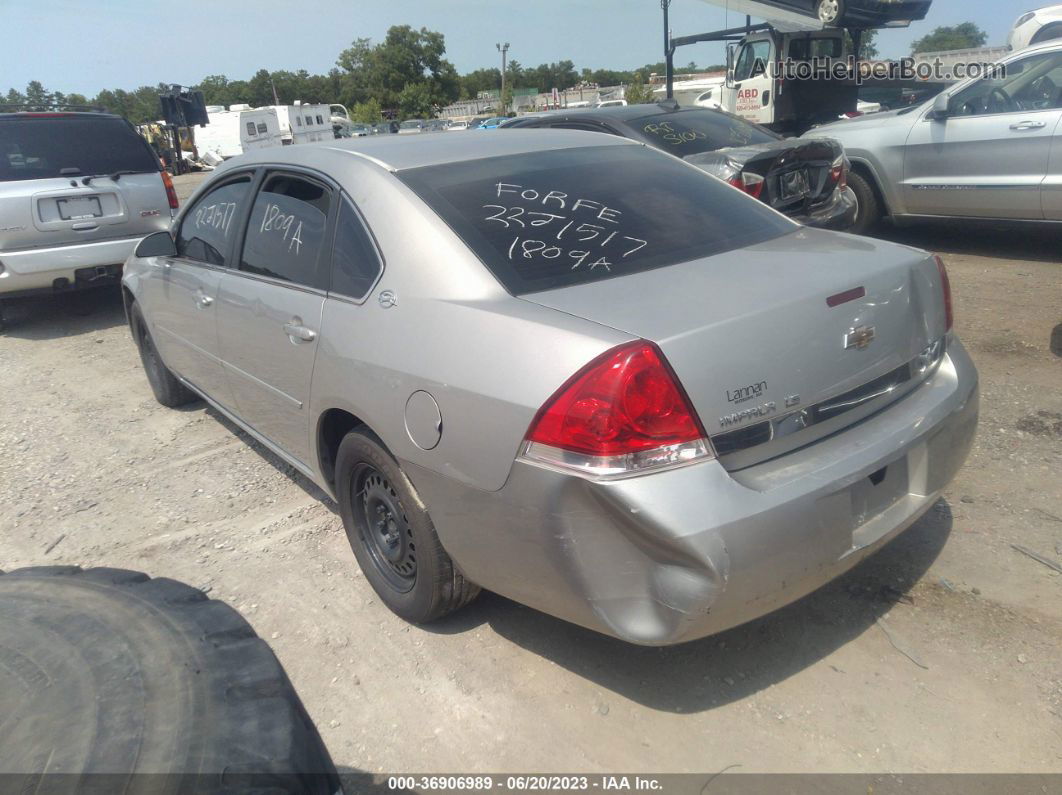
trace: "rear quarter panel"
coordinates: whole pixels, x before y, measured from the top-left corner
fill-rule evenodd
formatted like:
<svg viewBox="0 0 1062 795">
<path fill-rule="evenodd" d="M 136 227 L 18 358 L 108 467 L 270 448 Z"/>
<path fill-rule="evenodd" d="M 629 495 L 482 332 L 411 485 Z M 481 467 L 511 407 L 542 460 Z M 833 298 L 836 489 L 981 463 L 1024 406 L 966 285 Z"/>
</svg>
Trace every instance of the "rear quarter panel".
<svg viewBox="0 0 1062 795">
<path fill-rule="evenodd" d="M 329 409 L 342 408 L 365 422 L 400 460 L 412 462 L 479 489 L 494 490 L 503 487 L 529 425 L 540 407 L 571 375 L 604 350 L 631 338 L 627 334 L 510 296 L 438 216 L 385 169 L 352 158 L 346 173 L 336 176 L 362 211 L 383 253 L 386 269 L 370 294 L 359 304 L 332 297 L 326 301 L 311 397 L 311 417 L 319 418 Z M 442 415 L 442 437 L 436 448 L 425 451 L 412 442 L 405 426 L 405 402 L 419 389 L 432 394 Z M 378 298 L 384 290 L 395 294 L 398 304 L 385 308 Z M 317 422 L 310 428 L 316 446 Z"/>
</svg>

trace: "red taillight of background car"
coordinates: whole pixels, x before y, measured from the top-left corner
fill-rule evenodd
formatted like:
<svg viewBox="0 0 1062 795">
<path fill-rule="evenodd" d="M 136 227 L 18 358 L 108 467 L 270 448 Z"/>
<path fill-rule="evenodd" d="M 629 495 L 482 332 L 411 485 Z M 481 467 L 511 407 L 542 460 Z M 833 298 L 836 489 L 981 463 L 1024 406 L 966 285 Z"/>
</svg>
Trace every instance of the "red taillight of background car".
<svg viewBox="0 0 1062 795">
<path fill-rule="evenodd" d="M 847 173 L 848 169 L 847 164 L 843 156 L 832 163 L 829 175 L 830 180 L 839 188 L 843 190 L 847 187 Z"/>
<path fill-rule="evenodd" d="M 681 463 L 710 454 L 706 436 L 694 411 L 662 354 L 653 343 L 641 340 L 614 348 L 591 362 L 556 392 L 538 413 L 527 434 L 527 455 L 579 470 L 597 474 L 616 474 L 669 464 Z"/>
<path fill-rule="evenodd" d="M 953 308 L 950 281 L 942 258 L 939 255 L 934 257 L 938 270 L 942 286 L 946 331 L 951 331 L 953 324 Z"/>
<path fill-rule="evenodd" d="M 179 202 L 177 194 L 170 175 L 167 171 L 162 171 L 161 175 L 170 208 L 176 210 L 179 206 Z"/>
<path fill-rule="evenodd" d="M 759 199 L 762 193 L 765 181 L 763 176 L 750 172 L 741 172 L 727 180 L 729 184 L 742 190 L 755 198 Z"/>
</svg>

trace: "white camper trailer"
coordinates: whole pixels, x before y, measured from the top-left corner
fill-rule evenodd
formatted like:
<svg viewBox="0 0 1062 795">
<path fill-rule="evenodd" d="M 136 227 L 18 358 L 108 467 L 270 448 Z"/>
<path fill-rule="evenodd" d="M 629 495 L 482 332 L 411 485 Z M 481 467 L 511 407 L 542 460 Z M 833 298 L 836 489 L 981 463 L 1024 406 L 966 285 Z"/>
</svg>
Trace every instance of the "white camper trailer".
<svg viewBox="0 0 1062 795">
<path fill-rule="evenodd" d="M 195 131 L 196 144 L 201 156 L 209 152 L 222 159 L 233 157 L 250 150 L 282 145 L 277 113 L 271 108 L 260 108 L 252 109 L 247 105 L 231 105 L 227 111 L 208 113 L 209 124 Z"/>
<path fill-rule="evenodd" d="M 329 104 L 305 104 L 296 102 L 296 104 L 271 106 L 276 112 L 282 138 L 284 144 L 299 144 L 335 140 Z"/>
</svg>

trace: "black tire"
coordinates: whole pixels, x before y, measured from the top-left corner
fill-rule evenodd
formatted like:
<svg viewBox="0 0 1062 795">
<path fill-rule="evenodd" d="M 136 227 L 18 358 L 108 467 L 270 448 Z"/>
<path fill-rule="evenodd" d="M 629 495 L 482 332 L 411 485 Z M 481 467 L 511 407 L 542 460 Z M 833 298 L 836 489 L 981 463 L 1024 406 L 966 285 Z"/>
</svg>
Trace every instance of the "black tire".
<svg viewBox="0 0 1062 795">
<path fill-rule="evenodd" d="M 845 0 L 817 0 L 815 7 L 816 17 L 825 24 L 836 25 L 840 25 L 844 18 L 846 10 L 846 5 Z M 831 19 L 826 19 L 823 7 L 826 3 L 836 6 L 836 13 L 829 12 L 833 14 Z"/>
<path fill-rule="evenodd" d="M 181 406 L 197 400 L 198 396 L 182 383 L 164 364 L 153 341 L 138 305 L 134 302 L 130 307 L 130 321 L 132 331 L 149 384 L 158 402 L 164 406 L 172 408 Z"/>
<path fill-rule="evenodd" d="M 882 207 L 874 186 L 861 174 L 855 171 L 850 171 L 847 178 L 848 185 L 855 195 L 858 204 L 855 219 L 850 227 L 846 231 L 856 234 L 869 234 L 876 230 L 880 225 L 882 217 Z"/>
<path fill-rule="evenodd" d="M 366 578 L 384 603 L 401 618 L 413 623 L 425 623 L 449 614 L 473 600 L 481 589 L 465 578 L 442 547 L 428 512 L 410 481 L 377 437 L 363 427 L 348 433 L 339 446 L 336 462 L 336 490 L 342 517 L 350 545 Z"/>
<path fill-rule="evenodd" d="M 184 774 L 179 786 L 159 787 L 159 791 L 231 792 L 247 790 L 336 792 L 338 776 L 318 734 L 274 653 L 235 610 L 180 582 L 119 569 L 52 566 L 20 569 L 0 577 L 0 771 L 24 774 L 27 788 L 42 772 L 107 773 L 97 791 L 120 792 L 143 789 L 134 775 L 148 773 Z M 70 792 L 77 789 L 78 776 L 71 776 Z"/>
</svg>

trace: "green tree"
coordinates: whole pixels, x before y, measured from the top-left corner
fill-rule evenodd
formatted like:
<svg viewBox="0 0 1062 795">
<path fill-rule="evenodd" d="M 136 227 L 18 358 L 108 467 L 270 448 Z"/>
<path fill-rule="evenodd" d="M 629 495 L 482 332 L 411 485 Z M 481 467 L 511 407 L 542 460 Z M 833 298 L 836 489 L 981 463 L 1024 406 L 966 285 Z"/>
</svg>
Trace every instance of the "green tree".
<svg viewBox="0 0 1062 795">
<path fill-rule="evenodd" d="M 857 56 L 861 60 L 876 60 L 879 56 L 879 52 L 876 41 L 877 30 L 863 30 L 860 41 L 860 51 Z M 846 30 L 845 35 L 845 41 L 848 51 L 851 51 L 853 42 L 850 34 Z"/>
<path fill-rule="evenodd" d="M 433 115 L 432 88 L 426 83 L 407 83 L 398 94 L 396 104 L 401 118 L 429 118 Z"/>
<path fill-rule="evenodd" d="M 912 47 L 912 54 L 962 49 L 970 49 L 984 46 L 987 41 L 987 33 L 974 23 L 966 22 L 955 26 L 941 26 L 936 28 L 929 34 L 913 42 Z"/>
<path fill-rule="evenodd" d="M 47 91 L 39 81 L 30 81 L 26 87 L 25 100 L 26 104 L 39 108 L 45 108 L 52 104 L 53 98 L 52 93 Z"/>
<path fill-rule="evenodd" d="M 648 103 L 653 101 L 653 96 L 652 89 L 646 85 L 640 72 L 635 74 L 634 80 L 626 87 L 625 94 L 625 98 L 628 104 L 641 104 Z"/>
<path fill-rule="evenodd" d="M 375 124 L 380 122 L 382 118 L 382 110 L 378 100 L 371 98 L 365 102 L 356 104 L 350 109 L 352 120 L 358 122 L 369 124 Z"/>
</svg>

